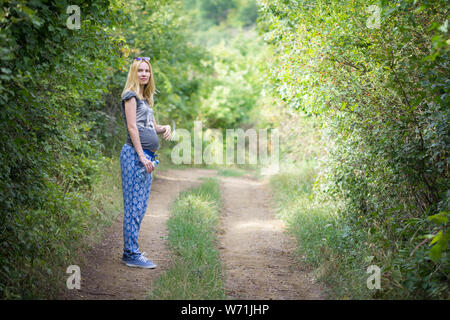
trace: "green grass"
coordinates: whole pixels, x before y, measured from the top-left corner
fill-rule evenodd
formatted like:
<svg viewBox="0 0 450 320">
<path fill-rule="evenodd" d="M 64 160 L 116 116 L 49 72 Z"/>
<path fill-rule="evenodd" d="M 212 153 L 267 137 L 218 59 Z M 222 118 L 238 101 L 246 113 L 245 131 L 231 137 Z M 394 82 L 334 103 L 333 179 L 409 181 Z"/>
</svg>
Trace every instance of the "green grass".
<svg viewBox="0 0 450 320">
<path fill-rule="evenodd" d="M 290 168 L 288 172 L 281 172 L 271 177 L 270 183 L 273 190 L 279 218 L 286 222 L 288 228 L 288 232 L 295 236 L 297 243 L 297 255 L 298 259 L 307 263 L 314 267 L 316 276 L 319 280 L 326 284 L 326 293 L 329 299 L 371 299 L 373 292 L 367 288 L 366 281 L 368 276 L 366 273 L 367 265 L 366 261 L 368 254 L 363 246 L 361 246 L 362 240 L 357 238 L 342 221 L 336 213 L 337 209 L 334 203 L 317 201 L 314 196 L 313 186 L 315 173 L 314 162 L 306 161 L 295 169 Z"/>
<path fill-rule="evenodd" d="M 102 165 L 105 170 L 101 170 L 99 177 L 94 185 L 93 189 L 89 196 L 90 197 L 91 211 L 92 213 L 89 220 L 89 231 L 85 239 L 87 244 L 90 245 L 97 243 L 103 238 L 103 234 L 106 230 L 123 212 L 123 203 L 122 184 L 121 175 L 120 160 L 117 156 L 116 158 L 105 158 Z"/>
<path fill-rule="evenodd" d="M 148 293 L 147 298 L 157 300 L 171 300 L 175 299 L 186 300 L 197 299 L 201 300 L 212 299 L 225 299 L 223 269 L 219 259 L 219 253 L 216 247 L 217 242 L 216 231 L 219 221 L 219 212 L 221 205 L 219 184 L 216 178 L 209 178 L 200 186 L 181 193 L 171 208 L 171 216 L 167 223 L 169 233 L 168 242 L 174 257 L 173 266 L 156 281 L 154 290 Z"/>
</svg>

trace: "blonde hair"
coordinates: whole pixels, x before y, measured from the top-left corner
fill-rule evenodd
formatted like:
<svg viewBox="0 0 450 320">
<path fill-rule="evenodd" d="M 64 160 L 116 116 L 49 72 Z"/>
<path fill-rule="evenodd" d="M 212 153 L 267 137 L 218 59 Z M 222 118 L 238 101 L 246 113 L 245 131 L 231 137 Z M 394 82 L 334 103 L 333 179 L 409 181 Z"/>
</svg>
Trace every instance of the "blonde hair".
<svg viewBox="0 0 450 320">
<path fill-rule="evenodd" d="M 127 80 L 123 91 L 122 96 L 128 91 L 134 91 L 138 95 L 139 99 L 146 100 L 152 108 L 154 104 L 153 96 L 156 90 L 152 69 L 150 62 L 143 59 L 139 60 L 133 59 L 132 63 L 129 70 Z M 143 93 L 141 89 L 137 74 L 139 66 L 142 62 L 148 63 L 149 67 L 150 77 L 148 83 L 144 87 Z"/>
</svg>

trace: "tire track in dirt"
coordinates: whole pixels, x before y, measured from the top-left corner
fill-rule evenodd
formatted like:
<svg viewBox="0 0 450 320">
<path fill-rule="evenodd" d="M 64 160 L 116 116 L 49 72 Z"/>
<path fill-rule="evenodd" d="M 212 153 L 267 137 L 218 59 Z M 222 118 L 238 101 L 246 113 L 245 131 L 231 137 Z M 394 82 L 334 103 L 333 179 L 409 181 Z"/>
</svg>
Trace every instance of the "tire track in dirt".
<svg viewBox="0 0 450 320">
<path fill-rule="evenodd" d="M 169 216 L 170 207 L 180 192 L 199 185 L 203 182 L 200 178 L 216 176 L 217 170 L 197 169 L 174 170 L 170 169 L 166 171 L 156 172 L 152 184 L 147 211 L 142 223 L 139 238 L 139 244 L 141 252 L 147 252 L 147 256 L 158 265 L 156 269 L 149 269 L 131 268 L 124 265 L 121 260 L 123 245 L 123 236 L 122 232 L 123 222 L 123 213 L 105 233 L 104 239 L 87 254 L 86 263 L 80 266 L 81 274 L 81 290 L 64 290 L 58 299 L 83 300 L 109 299 L 120 300 L 139 300 L 144 299 L 148 291 L 152 289 L 153 283 L 162 273 L 169 269 L 171 263 L 170 254 L 166 241 L 167 233 L 166 223 Z"/>
<path fill-rule="evenodd" d="M 222 234 L 219 238 L 221 243 L 220 254 L 225 267 L 226 286 L 226 294 L 230 299 L 293 300 L 324 299 L 323 291 L 319 285 L 315 283 L 312 271 L 296 261 L 293 255 L 295 248 L 295 240 L 287 235 L 284 231 L 284 224 L 276 218 L 270 189 L 267 181 L 262 180 L 258 181 L 245 177 L 221 177 L 221 189 L 224 206 L 222 210 Z"/>
</svg>

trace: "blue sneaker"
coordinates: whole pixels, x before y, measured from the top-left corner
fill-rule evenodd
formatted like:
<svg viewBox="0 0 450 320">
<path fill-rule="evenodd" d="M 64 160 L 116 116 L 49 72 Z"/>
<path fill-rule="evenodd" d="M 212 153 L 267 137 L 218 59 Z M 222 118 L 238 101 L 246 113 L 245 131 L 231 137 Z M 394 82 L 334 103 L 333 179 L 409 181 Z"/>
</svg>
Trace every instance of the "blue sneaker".
<svg viewBox="0 0 450 320">
<path fill-rule="evenodd" d="M 146 268 L 151 269 L 156 268 L 156 264 L 155 264 L 150 260 L 144 256 L 145 254 L 146 253 L 142 254 L 138 257 L 134 259 L 123 259 L 123 261 L 127 266 L 131 267 L 135 267 Z"/>
</svg>

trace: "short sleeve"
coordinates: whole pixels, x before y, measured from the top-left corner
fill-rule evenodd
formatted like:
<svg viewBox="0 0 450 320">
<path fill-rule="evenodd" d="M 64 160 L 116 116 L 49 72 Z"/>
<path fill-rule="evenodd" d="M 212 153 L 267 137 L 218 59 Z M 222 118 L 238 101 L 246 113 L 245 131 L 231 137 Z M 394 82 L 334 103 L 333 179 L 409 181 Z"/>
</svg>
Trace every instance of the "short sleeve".
<svg viewBox="0 0 450 320">
<path fill-rule="evenodd" d="M 134 97 L 135 99 L 136 97 L 136 102 L 139 103 L 139 99 L 135 92 L 130 90 L 131 91 L 127 91 L 122 97 L 122 102 L 124 102 Z"/>
</svg>

